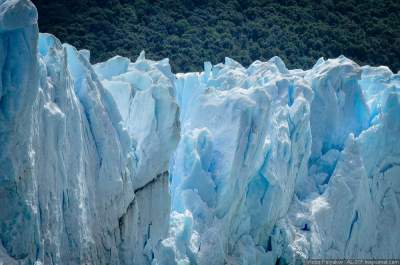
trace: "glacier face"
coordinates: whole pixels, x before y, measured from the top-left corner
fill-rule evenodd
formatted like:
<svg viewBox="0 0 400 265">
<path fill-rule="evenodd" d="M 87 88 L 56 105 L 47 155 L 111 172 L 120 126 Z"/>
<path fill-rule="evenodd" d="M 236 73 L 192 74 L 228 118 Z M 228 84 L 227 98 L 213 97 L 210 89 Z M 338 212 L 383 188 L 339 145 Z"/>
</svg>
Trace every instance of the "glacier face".
<svg viewBox="0 0 400 265">
<path fill-rule="evenodd" d="M 102 264 L 147 264 L 152 258 L 153 245 L 167 234 L 170 208 L 168 188 L 168 163 L 179 137 L 178 108 L 173 95 L 170 69 L 162 64 L 141 60 L 137 65 L 141 66 L 141 73 L 156 77 L 139 92 L 132 90 L 128 97 L 131 117 L 142 117 L 146 122 L 135 128 L 137 122 L 122 115 L 111 93 L 102 84 L 102 77 L 88 61 L 88 52 L 78 51 L 70 45 L 63 45 L 53 36 L 46 34 L 38 35 L 36 8 L 27 0 L 0 1 L 0 65 L 1 69 L 0 110 L 0 199 L 0 263 L 11 264 Z M 132 86 L 140 86 L 142 80 L 132 80 Z"/>
<path fill-rule="evenodd" d="M 227 57 L 224 64 L 213 65 L 206 63 L 203 73 L 178 74 L 176 82 L 177 100 L 180 106 L 181 138 L 171 164 L 172 215 L 169 235 L 156 250 L 156 264 L 300 264 L 306 258 L 399 258 L 400 240 L 400 165 L 399 86 L 400 76 L 383 67 L 361 67 L 344 56 L 326 61 L 321 58 L 311 70 L 288 70 L 279 58 L 275 57 L 267 62 L 255 62 L 246 69 Z"/>
<path fill-rule="evenodd" d="M 159 264 L 300 264 L 306 258 L 400 258 L 400 88 L 400 75 L 385 67 L 360 66 L 343 56 L 328 60 L 320 59 L 311 70 L 289 70 L 278 56 L 266 62 L 256 61 L 246 68 L 229 58 L 217 66 L 206 62 L 202 73 L 172 74 L 168 60 L 148 61 L 143 51 L 135 62 L 119 56 L 95 65 L 90 64 L 90 51 L 76 49 L 51 35 L 38 33 L 36 9 L 29 0 L 0 0 L 0 264 Z"/>
</svg>

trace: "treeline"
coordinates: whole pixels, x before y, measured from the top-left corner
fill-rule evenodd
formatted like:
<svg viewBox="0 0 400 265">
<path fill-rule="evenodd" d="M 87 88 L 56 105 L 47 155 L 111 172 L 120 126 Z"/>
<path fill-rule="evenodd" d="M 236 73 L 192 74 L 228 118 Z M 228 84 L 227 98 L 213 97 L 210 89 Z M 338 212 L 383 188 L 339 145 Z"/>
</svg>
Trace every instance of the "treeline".
<svg viewBox="0 0 400 265">
<path fill-rule="evenodd" d="M 145 50 L 148 57 L 154 59 L 169 58 L 175 72 L 202 70 L 204 61 L 210 60 L 214 63 L 222 62 L 225 56 L 229 56 L 246 66 L 256 59 L 266 60 L 275 55 L 280 56 L 290 68 L 310 68 L 319 57 L 332 58 L 342 54 L 361 64 L 387 65 L 394 71 L 400 70 L 400 0 L 394 0 L 206 0 L 33 0 L 39 11 L 39 25 L 41 32 L 49 32 L 54 34 L 64 42 L 68 42 L 76 47 L 90 49 L 92 56 L 92 63 L 105 60 L 117 54 L 135 59 L 141 50 Z"/>
</svg>

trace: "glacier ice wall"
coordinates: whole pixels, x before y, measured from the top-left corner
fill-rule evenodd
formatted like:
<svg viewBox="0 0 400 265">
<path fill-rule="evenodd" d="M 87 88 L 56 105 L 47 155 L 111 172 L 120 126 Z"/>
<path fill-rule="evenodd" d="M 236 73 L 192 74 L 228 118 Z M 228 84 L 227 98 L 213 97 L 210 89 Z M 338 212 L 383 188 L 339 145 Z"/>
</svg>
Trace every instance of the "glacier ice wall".
<svg viewBox="0 0 400 265">
<path fill-rule="evenodd" d="M 172 74 L 168 59 L 156 61 L 147 60 L 143 51 L 135 62 L 119 56 L 95 65 L 90 65 L 90 51 L 76 49 L 51 35 L 38 33 L 36 9 L 29 0 L 0 0 L 0 264 L 119 264 L 151 265 L 188 264 L 301 264 L 306 258 L 400 258 L 400 77 L 385 67 L 360 66 L 343 56 L 328 60 L 321 59 L 309 70 L 289 70 L 278 56 L 266 62 L 256 61 L 246 68 L 228 57 L 220 64 L 205 63 L 203 72 Z"/>
<path fill-rule="evenodd" d="M 342 56 L 336 59 L 320 59 L 311 70 L 288 70 L 277 56 L 266 62 L 256 61 L 247 68 L 228 58 L 221 64 L 205 63 L 204 72 L 198 73 L 178 74 L 176 82 L 177 100 L 180 106 L 181 138 L 171 163 L 172 214 L 169 234 L 156 249 L 156 264 L 301 264 L 306 258 L 399 258 L 400 240 L 400 147 L 399 106 L 400 77 L 385 67 L 361 67 Z"/>
<path fill-rule="evenodd" d="M 152 75 L 150 82 L 144 84 L 139 80 L 131 80 L 132 87 L 138 87 L 143 84 L 142 91 L 136 93 L 133 89 L 128 96 L 131 117 L 142 117 L 145 122 L 135 129 L 138 121 L 131 121 L 122 115 L 111 93 L 102 85 L 100 77 L 88 61 L 87 51 L 80 52 L 70 45 L 63 45 L 53 36 L 46 34 L 38 35 L 37 16 L 36 9 L 29 0 L 11 0 L 0 2 L 0 176 L 0 263 L 13 264 L 123 264 L 147 264 L 151 261 L 153 245 L 167 233 L 170 207 L 168 188 L 168 162 L 179 138 L 178 108 L 173 95 L 170 69 L 164 65 L 148 61 L 143 58 L 140 62 L 142 76 Z"/>
</svg>

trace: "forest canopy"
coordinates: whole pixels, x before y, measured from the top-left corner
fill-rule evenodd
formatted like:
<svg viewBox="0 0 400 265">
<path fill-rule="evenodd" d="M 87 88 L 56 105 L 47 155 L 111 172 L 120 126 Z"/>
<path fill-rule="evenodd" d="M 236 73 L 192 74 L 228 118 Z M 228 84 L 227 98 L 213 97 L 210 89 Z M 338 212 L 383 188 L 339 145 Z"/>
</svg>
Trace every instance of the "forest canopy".
<svg viewBox="0 0 400 265">
<path fill-rule="evenodd" d="M 33 0 L 39 11 L 39 31 L 52 33 L 64 42 L 68 42 L 80 49 L 91 50 L 91 63 L 103 61 L 117 54 L 135 59 L 141 50 L 145 50 L 148 58 L 157 60 L 168 57 L 174 72 L 198 71 L 202 70 L 204 61 L 221 62 L 227 55 L 246 66 L 255 60 L 267 60 L 276 55 L 281 57 L 289 68 L 310 68 L 319 57 L 332 58 L 342 54 L 363 65 L 387 65 L 394 71 L 400 70 L 400 0 L 394 0 L 224 0 L 162 0 Z"/>
</svg>

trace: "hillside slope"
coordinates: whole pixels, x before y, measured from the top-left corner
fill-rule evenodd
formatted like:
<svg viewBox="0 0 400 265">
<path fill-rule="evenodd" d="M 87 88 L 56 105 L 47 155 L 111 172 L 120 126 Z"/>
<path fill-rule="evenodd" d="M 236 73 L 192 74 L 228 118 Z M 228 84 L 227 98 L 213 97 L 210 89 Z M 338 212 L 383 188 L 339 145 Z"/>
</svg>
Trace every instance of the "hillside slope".
<svg viewBox="0 0 400 265">
<path fill-rule="evenodd" d="M 343 54 L 360 64 L 385 65 L 397 72 L 400 68 L 400 2 L 396 0 L 375 1 L 371 0 L 287 0 L 283 1 L 265 0 L 229 0 L 225 1 L 197 0 L 168 0 L 164 1 L 134 0 L 33 0 L 39 11 L 39 24 L 41 32 L 53 33 L 59 38 L 77 47 L 91 50 L 93 62 L 103 61 L 117 54 L 133 59 L 141 50 L 145 50 L 149 58 L 155 59 L 170 58 L 173 72 L 200 71 L 205 60 L 218 63 L 228 56 L 247 66 L 254 60 L 267 60 L 274 56 L 280 56 L 290 68 L 310 68 L 319 57 L 332 58 Z"/>
</svg>

